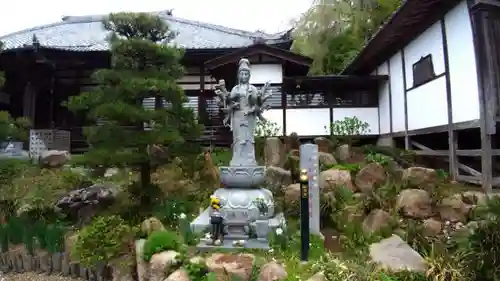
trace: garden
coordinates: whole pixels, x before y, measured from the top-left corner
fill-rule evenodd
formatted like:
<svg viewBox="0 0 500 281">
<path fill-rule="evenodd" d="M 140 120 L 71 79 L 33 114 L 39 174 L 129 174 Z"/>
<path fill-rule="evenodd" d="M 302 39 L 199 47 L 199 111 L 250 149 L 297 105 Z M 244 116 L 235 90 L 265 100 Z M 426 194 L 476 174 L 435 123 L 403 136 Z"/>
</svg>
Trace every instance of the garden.
<svg viewBox="0 0 500 281">
<path fill-rule="evenodd" d="M 251 250 L 198 252 L 196 244 L 205 237 L 192 232 L 189 223 L 210 204 L 210 196 L 220 185 L 218 166 L 228 164 L 231 157 L 230 149 L 205 147 L 186 141 L 200 134 L 201 130 L 190 110 L 182 106 L 186 98 L 176 82 L 182 75 L 182 50 L 166 44 L 173 36 L 160 18 L 146 14 L 119 13 L 111 16 L 103 25 L 113 36 L 109 37 L 114 62 L 110 69 L 96 71 L 94 78 L 99 86 L 94 91 L 71 98 L 65 105 L 74 112 L 85 111 L 89 118 L 104 120 L 100 126 L 90 126 L 85 133 L 91 149 L 83 155 L 65 155 L 56 161 L 41 161 L 37 164 L 21 159 L 1 159 L 0 164 L 0 269 L 10 281 L 31 271 L 44 276 L 67 276 L 86 280 L 193 281 L 231 280 L 248 281 L 333 281 L 342 280 L 365 281 L 480 281 L 498 280 L 500 276 L 500 197 L 486 195 L 476 188 L 452 181 L 444 170 L 426 168 L 412 152 L 367 144 L 355 136 L 365 134 L 369 125 L 354 117 L 334 122 L 331 127 L 332 136 L 314 139 L 319 148 L 322 237 L 311 236 L 309 262 L 300 262 L 299 203 L 300 187 L 297 181 L 300 139 L 296 134 L 277 138 L 279 130 L 274 123 L 259 123 L 256 135 L 256 153 L 259 162 L 267 167 L 266 187 L 273 192 L 277 209 L 285 214 L 287 225 L 271 232 L 271 250 Z M 0 115 L 0 141 L 25 140 L 28 120 L 13 119 L 4 111 Z M 146 111 L 138 101 L 151 96 L 164 100 L 168 106 Z"/>
</svg>

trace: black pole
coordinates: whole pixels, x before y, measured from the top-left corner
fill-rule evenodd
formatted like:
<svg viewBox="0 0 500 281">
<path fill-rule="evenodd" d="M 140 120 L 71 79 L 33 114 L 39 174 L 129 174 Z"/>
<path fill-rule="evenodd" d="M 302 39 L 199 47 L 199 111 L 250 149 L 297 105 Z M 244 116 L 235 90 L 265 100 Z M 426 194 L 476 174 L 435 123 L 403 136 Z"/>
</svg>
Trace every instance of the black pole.
<svg viewBox="0 0 500 281">
<path fill-rule="evenodd" d="M 306 262 L 308 261 L 310 237 L 309 220 L 309 190 L 308 181 L 307 170 L 302 170 L 300 174 L 300 178 L 299 180 L 300 184 L 301 196 L 300 210 L 301 216 L 301 222 L 300 226 L 301 232 L 301 261 Z"/>
</svg>

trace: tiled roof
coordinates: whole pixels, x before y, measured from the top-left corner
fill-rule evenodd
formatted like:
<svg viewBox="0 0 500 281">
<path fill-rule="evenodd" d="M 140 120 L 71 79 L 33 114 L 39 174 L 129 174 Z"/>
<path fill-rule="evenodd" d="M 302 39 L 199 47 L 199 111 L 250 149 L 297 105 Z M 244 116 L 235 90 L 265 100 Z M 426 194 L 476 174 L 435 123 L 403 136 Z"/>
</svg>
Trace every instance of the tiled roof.
<svg viewBox="0 0 500 281">
<path fill-rule="evenodd" d="M 68 50 L 83 51 L 99 51 L 108 50 L 108 44 L 106 40 L 107 33 L 102 26 L 102 21 L 105 16 L 100 15 L 94 16 L 63 17 L 61 22 L 36 27 L 6 35 L 0 37 L 0 39 L 4 44 L 5 49 L 12 49 L 32 44 L 33 36 L 36 36 L 41 46 Z M 169 25 L 171 29 L 179 33 L 173 42 L 186 49 L 203 49 L 234 48 L 245 47 L 253 44 L 257 41 L 261 42 L 274 43 L 289 40 L 289 32 L 286 32 L 272 35 L 260 32 L 251 32 L 233 29 L 221 26 L 183 19 L 171 16 L 164 12 L 157 12 Z"/>
</svg>

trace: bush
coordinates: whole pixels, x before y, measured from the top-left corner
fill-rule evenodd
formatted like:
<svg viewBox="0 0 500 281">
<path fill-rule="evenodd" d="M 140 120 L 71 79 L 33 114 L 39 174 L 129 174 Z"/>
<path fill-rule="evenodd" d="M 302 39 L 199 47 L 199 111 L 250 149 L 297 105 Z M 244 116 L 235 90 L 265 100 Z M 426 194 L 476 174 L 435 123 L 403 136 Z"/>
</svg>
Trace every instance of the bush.
<svg viewBox="0 0 500 281">
<path fill-rule="evenodd" d="M 148 238 L 144 245 L 143 255 L 144 261 L 150 261 L 152 256 L 157 253 L 170 250 L 178 251 L 181 245 L 180 240 L 177 234 L 173 232 L 165 230 L 166 231 L 157 231 L 152 233 Z"/>
<path fill-rule="evenodd" d="M 117 216 L 109 216 L 107 217 L 98 217 L 93 220 L 91 224 L 81 230 L 78 234 L 78 238 L 75 244 L 72 252 L 77 260 L 81 263 L 87 266 L 94 266 L 101 262 L 106 262 L 130 252 L 130 248 L 129 247 L 135 235 L 136 230 L 125 223 L 123 219 Z"/>
<path fill-rule="evenodd" d="M 22 171 L 26 169 L 30 164 L 29 161 L 16 159 L 2 159 L 0 162 L 0 187 L 3 187 L 12 183 L 13 180 L 20 175 Z"/>
<path fill-rule="evenodd" d="M 500 228 L 500 199 L 496 198 L 488 201 L 487 205 L 483 207 L 477 207 L 476 216 L 482 220 L 474 230 L 470 234 L 459 241 L 459 251 L 464 251 L 467 263 L 471 271 L 476 273 L 476 280 L 498 280 L 500 277 L 500 232 L 498 231 Z"/>
</svg>

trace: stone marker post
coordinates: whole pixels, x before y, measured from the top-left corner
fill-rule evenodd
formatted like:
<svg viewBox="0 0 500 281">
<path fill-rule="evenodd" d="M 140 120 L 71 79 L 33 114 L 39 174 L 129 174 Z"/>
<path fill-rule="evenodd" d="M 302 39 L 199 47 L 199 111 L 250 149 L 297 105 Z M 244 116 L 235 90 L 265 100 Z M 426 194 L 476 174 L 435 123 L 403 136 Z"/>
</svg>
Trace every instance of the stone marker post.
<svg viewBox="0 0 500 281">
<path fill-rule="evenodd" d="M 304 144 L 300 146 L 300 169 L 307 169 L 309 178 L 309 221 L 310 233 L 313 234 L 322 236 L 320 229 L 320 198 L 318 178 L 319 178 L 319 167 L 318 146 L 315 144 Z"/>
</svg>

